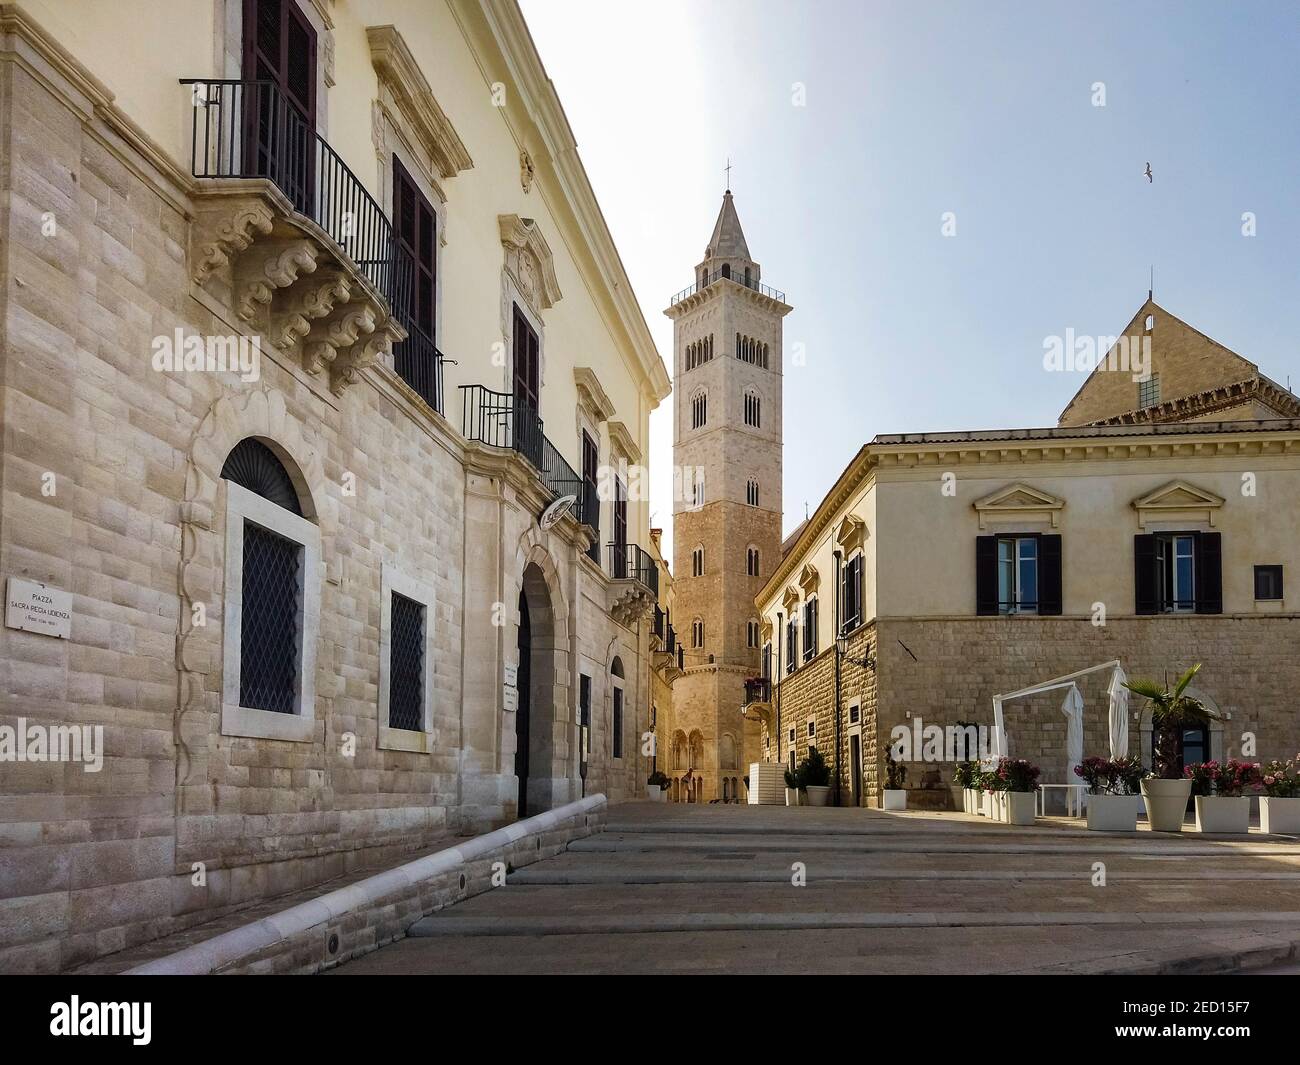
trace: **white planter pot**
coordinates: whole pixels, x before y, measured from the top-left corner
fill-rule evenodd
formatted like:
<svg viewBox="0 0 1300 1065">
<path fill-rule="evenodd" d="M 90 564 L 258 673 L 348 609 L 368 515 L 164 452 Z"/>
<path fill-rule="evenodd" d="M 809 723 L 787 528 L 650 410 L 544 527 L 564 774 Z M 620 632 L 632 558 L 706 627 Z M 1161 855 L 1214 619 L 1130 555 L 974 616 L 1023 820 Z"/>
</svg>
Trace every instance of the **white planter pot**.
<svg viewBox="0 0 1300 1065">
<path fill-rule="evenodd" d="M 1229 797 L 1219 796 L 1197 796 L 1195 800 L 1196 823 L 1197 831 L 1206 833 L 1245 834 L 1249 831 L 1250 809 L 1250 796 Z"/>
<path fill-rule="evenodd" d="M 1192 783 L 1190 779 L 1169 780 L 1151 777 L 1141 781 L 1141 789 L 1149 825 L 1152 831 L 1181 832 Z"/>
<path fill-rule="evenodd" d="M 829 801 L 831 789 L 829 786 L 809 786 L 805 789 L 809 806 L 818 807 L 824 807 L 829 805 Z"/>
<path fill-rule="evenodd" d="M 1086 795 L 1087 811 L 1087 828 L 1093 831 L 1136 831 L 1136 823 L 1139 801 L 1139 796 L 1103 795 Z"/>
<path fill-rule="evenodd" d="M 978 812 L 981 816 L 993 818 L 993 796 L 991 792 L 985 791 L 980 791 Z"/>
<path fill-rule="evenodd" d="M 646 785 L 646 796 L 648 800 L 656 802 L 661 801 L 661 789 L 659 785 Z"/>
<path fill-rule="evenodd" d="M 1266 833 L 1280 833 L 1289 834 L 1300 833 L 1300 797 L 1285 798 L 1262 796 L 1260 800 L 1260 822 L 1262 831 Z"/>
<path fill-rule="evenodd" d="M 1007 806 L 1007 793 L 999 790 L 992 793 L 992 816 L 994 820 L 1001 823 L 1005 823 L 1008 817 Z"/>
<path fill-rule="evenodd" d="M 883 809 L 887 810 L 898 811 L 906 810 L 907 802 L 907 793 L 906 789 L 883 789 Z"/>
<path fill-rule="evenodd" d="M 1006 792 L 1005 797 L 1006 820 L 1009 824 L 1017 826 L 1025 826 L 1034 825 L 1036 812 L 1035 806 L 1037 797 L 1036 792 Z"/>
<path fill-rule="evenodd" d="M 799 805 L 799 793 L 797 789 L 786 787 L 785 792 L 786 805 L 789 807 L 795 807 Z"/>
<path fill-rule="evenodd" d="M 975 789 L 967 788 L 963 788 L 963 811 L 968 814 L 977 814 L 979 806 L 978 801 L 978 793 Z"/>
</svg>

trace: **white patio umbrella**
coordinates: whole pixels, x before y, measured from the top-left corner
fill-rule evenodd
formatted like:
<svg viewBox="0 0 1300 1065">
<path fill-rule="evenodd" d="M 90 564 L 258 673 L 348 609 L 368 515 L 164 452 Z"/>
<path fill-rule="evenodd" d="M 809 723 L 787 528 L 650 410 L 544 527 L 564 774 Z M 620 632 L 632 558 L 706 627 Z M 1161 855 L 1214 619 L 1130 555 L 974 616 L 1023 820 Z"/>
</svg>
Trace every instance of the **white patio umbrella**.
<svg viewBox="0 0 1300 1065">
<path fill-rule="evenodd" d="M 1076 684 L 1071 684 L 1068 689 L 1060 711 L 1067 716 L 1067 731 L 1066 744 L 1067 764 L 1066 769 L 1067 779 L 1074 767 L 1083 761 L 1083 718 L 1084 700 Z"/>
<path fill-rule="evenodd" d="M 1109 736 L 1111 758 L 1128 756 L 1128 730 L 1129 690 L 1123 686 L 1127 678 L 1123 669 L 1117 664 L 1114 669 L 1108 686 L 1109 704 Z"/>
</svg>

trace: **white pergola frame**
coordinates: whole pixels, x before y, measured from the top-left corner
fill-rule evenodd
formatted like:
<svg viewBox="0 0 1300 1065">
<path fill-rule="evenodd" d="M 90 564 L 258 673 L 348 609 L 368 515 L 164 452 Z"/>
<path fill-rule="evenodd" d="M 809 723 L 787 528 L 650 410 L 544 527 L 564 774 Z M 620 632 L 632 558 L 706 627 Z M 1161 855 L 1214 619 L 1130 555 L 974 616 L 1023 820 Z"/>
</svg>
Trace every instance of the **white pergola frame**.
<svg viewBox="0 0 1300 1065">
<path fill-rule="evenodd" d="M 995 757 L 1006 757 L 1007 750 L 1003 711 L 1003 702 L 1053 690 L 1075 687 L 1078 678 L 1104 670 L 1119 671 L 1123 680 L 1121 660 L 1115 659 L 1008 693 L 993 695 L 994 721 L 993 745 Z M 1112 718 L 1112 758 L 1127 755 L 1127 701 L 1125 697 L 1123 709 L 1123 744 L 1116 744 L 1113 740 L 1116 730 Z M 1112 712 L 1116 709 L 1113 704 L 1116 698 L 1112 694 Z M 1120 745 L 1123 749 L 1117 750 Z"/>
</svg>

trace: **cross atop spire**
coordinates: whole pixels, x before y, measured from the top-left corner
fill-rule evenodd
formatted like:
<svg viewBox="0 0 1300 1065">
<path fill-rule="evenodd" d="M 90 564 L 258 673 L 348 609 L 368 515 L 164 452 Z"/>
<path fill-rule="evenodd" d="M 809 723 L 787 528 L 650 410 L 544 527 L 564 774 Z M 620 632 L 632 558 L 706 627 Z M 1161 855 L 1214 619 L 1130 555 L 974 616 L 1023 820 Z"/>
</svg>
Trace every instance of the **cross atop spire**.
<svg viewBox="0 0 1300 1065">
<path fill-rule="evenodd" d="M 726 175 L 726 186 L 725 190 L 729 195 L 730 191 L 730 173 L 732 166 L 728 155 L 727 159 L 727 163 L 725 167 Z"/>
</svg>

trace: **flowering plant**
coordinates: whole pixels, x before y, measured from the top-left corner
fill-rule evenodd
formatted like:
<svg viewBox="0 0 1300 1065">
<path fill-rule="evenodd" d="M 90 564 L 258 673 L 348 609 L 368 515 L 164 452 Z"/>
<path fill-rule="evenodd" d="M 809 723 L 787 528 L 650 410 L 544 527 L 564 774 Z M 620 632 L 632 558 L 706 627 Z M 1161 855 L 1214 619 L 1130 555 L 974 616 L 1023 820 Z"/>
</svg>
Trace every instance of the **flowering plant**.
<svg viewBox="0 0 1300 1065">
<path fill-rule="evenodd" d="M 1199 796 L 1240 797 L 1245 790 L 1257 790 L 1262 787 L 1261 768 L 1258 763 L 1244 763 L 1231 758 L 1226 764 L 1214 760 L 1184 766 L 1184 776 L 1192 780 L 1192 794 Z"/>
<path fill-rule="evenodd" d="M 1137 795 L 1146 771 L 1138 758 L 1126 756 L 1112 760 L 1092 755 L 1074 768 L 1074 773 L 1084 781 L 1090 794 Z"/>
<path fill-rule="evenodd" d="M 1040 773 L 1040 768 L 1023 759 L 1001 758 L 998 765 L 997 776 L 1004 782 L 1003 786 L 1007 791 L 1022 793 L 1035 791 Z"/>
<path fill-rule="evenodd" d="M 1300 754 L 1296 759 L 1283 761 L 1275 760 L 1262 767 L 1261 771 L 1260 782 L 1267 797 L 1288 798 L 1300 796 Z"/>
<path fill-rule="evenodd" d="M 996 770 L 977 769 L 973 775 L 974 786 L 988 792 L 1005 790 L 1006 783 Z"/>
<path fill-rule="evenodd" d="M 1184 766 L 1184 776 L 1192 781 L 1191 793 L 1195 796 L 1209 796 L 1213 793 L 1215 777 L 1219 768 L 1218 761 L 1212 761 L 1191 764 Z"/>
<path fill-rule="evenodd" d="M 1089 794 L 1098 795 L 1112 791 L 1115 780 L 1113 764 L 1110 760 L 1097 756 L 1092 756 L 1084 759 L 1082 763 L 1074 767 L 1073 773 L 1082 779 L 1086 785 Z"/>
<path fill-rule="evenodd" d="M 1260 786 L 1260 763 L 1243 763 L 1233 759 L 1220 766 L 1214 780 L 1214 791 L 1216 795 L 1228 797 L 1239 797 L 1246 790 L 1258 790 Z"/>
<path fill-rule="evenodd" d="M 977 771 L 976 763 L 969 761 L 957 762 L 953 772 L 953 781 L 955 785 L 964 788 L 970 788 L 974 786 L 974 778 Z"/>
</svg>

